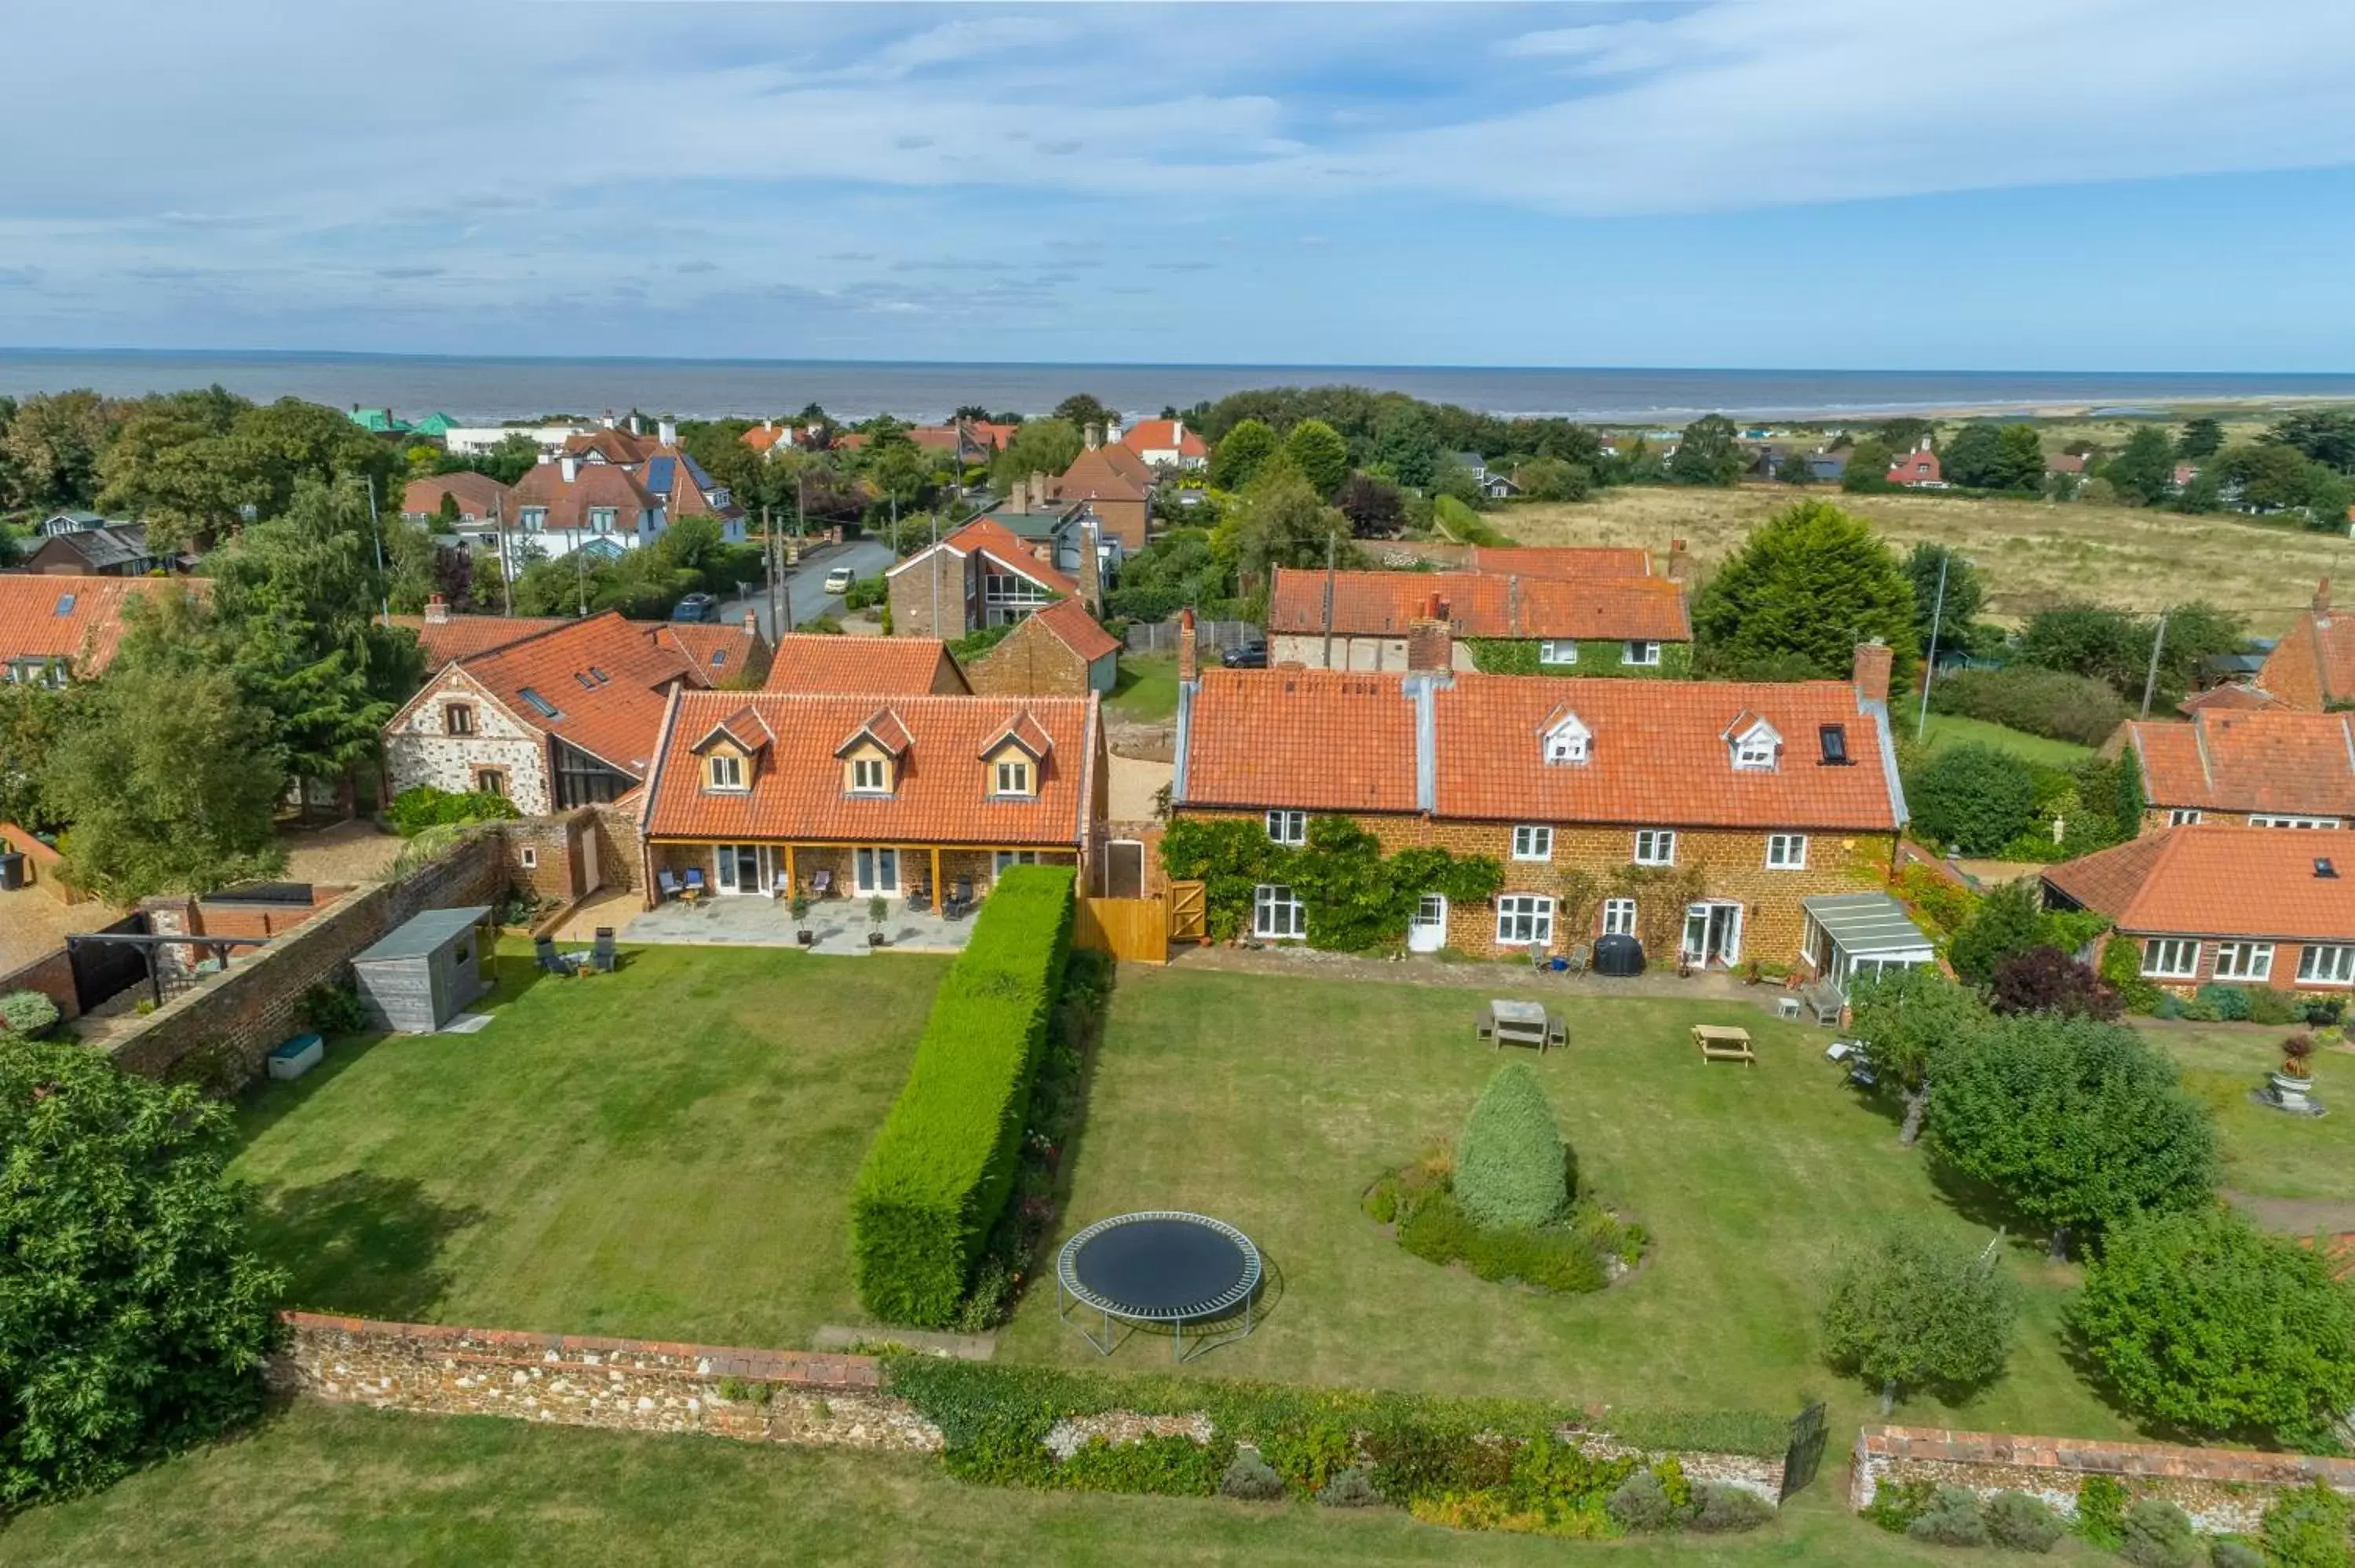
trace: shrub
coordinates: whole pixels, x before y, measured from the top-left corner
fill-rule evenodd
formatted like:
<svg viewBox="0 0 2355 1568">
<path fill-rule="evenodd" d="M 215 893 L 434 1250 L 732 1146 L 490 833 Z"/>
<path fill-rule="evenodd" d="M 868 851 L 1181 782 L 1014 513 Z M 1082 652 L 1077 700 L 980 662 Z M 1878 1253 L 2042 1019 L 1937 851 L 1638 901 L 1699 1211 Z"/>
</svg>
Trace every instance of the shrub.
<svg viewBox="0 0 2355 1568">
<path fill-rule="evenodd" d="M 2121 1555 L 2137 1568 L 2196 1568 L 2202 1554 L 2190 1520 L 2181 1509 L 2163 1499 L 2147 1496 L 2130 1504 L 2123 1518 Z"/>
<path fill-rule="evenodd" d="M 2043 1012 L 2067 1016 L 2087 1016 L 2105 1021 L 2118 1019 L 2124 1009 L 2117 992 L 2091 969 L 2053 947 L 2040 946 L 2002 959 L 1995 967 L 1990 1002 L 1997 1012 L 2010 1014 Z"/>
<path fill-rule="evenodd" d="M 61 1015 L 55 1002 L 44 993 L 30 990 L 20 990 L 0 995 L 0 1032 L 27 1039 L 38 1039 L 58 1024 Z"/>
<path fill-rule="evenodd" d="M 394 831 L 403 837 L 413 837 L 427 828 L 515 819 L 521 815 L 512 800 L 493 792 L 448 792 L 428 786 L 418 786 L 398 793 L 390 803 L 388 813 Z"/>
<path fill-rule="evenodd" d="M 1452 1190 L 1467 1216 L 1484 1227 L 1537 1226 L 1557 1218 L 1568 1202 L 1570 1188 L 1566 1153 L 1557 1123 L 1534 1073 L 1525 1064 L 1507 1063 L 1495 1073 L 1467 1118 L 1459 1144 Z"/>
<path fill-rule="evenodd" d="M 2347 1568 L 2355 1559 L 2350 1544 L 2350 1501 L 2318 1479 L 2308 1486 L 2282 1492 L 2264 1514 L 2260 1537 L 2264 1557 L 2271 1568 Z"/>
<path fill-rule="evenodd" d="M 2214 1021 L 2232 1022 L 2248 1021 L 2251 1017 L 2252 1004 L 2249 991 L 2240 986 L 2211 982 L 2198 988 L 2194 1000 Z"/>
<path fill-rule="evenodd" d="M 1835 1265 L 1822 1321 L 1827 1361 L 1837 1369 L 1859 1376 L 1882 1391 L 1884 1412 L 1902 1388 L 1968 1389 L 1998 1375 L 2008 1356 L 2016 1305 L 2010 1284 L 1978 1247 L 1945 1245 L 1913 1232 L 1888 1233 L 1869 1249 L 1847 1252 Z"/>
<path fill-rule="evenodd" d="M 1581 1293 L 1602 1289 L 1608 1280 L 1594 1246 L 1580 1234 L 1560 1230 L 1535 1230 L 1517 1228 L 1477 1231 L 1465 1258 L 1477 1277 L 1489 1280 L 1517 1279 L 1540 1288 L 1564 1293 Z"/>
<path fill-rule="evenodd" d="M 1940 846 L 1952 845 L 1966 854 L 1993 853 L 2030 826 L 2035 814 L 2034 784 L 2018 758 L 1987 745 L 1966 744 L 1939 750 L 1904 779 L 1904 789 L 1917 835 Z"/>
<path fill-rule="evenodd" d="M 366 1008 L 354 987 L 334 982 L 321 982 L 309 988 L 299 1001 L 298 1016 L 312 1031 L 327 1037 L 354 1034 L 365 1028 L 368 1020 Z"/>
<path fill-rule="evenodd" d="M 2142 954 L 2139 944 L 2130 938 L 2112 937 L 2103 945 L 2099 961 L 2099 976 L 2114 989 L 2125 1009 L 2139 1013 L 2154 1013 L 2169 997 L 2156 983 L 2141 977 Z"/>
<path fill-rule="evenodd" d="M 2088 746 L 2100 746 L 2129 716 L 2126 705 L 2106 681 L 2020 663 L 1998 670 L 1962 670 L 1940 678 L 1931 688 L 1930 700 L 1934 711 L 1991 722 L 2031 734 Z"/>
<path fill-rule="evenodd" d="M 1990 1536 L 1977 1494 L 1966 1487 L 1940 1487 L 1930 1505 L 1909 1523 L 1906 1532 L 1911 1538 L 1959 1548 L 1987 1545 Z"/>
<path fill-rule="evenodd" d="M 1667 1529 L 1676 1522 L 1674 1509 L 1661 1478 L 1650 1469 L 1635 1472 L 1613 1492 L 1606 1505 L 1607 1513 L 1623 1528 L 1635 1531 L 1655 1531 Z"/>
<path fill-rule="evenodd" d="M 2074 1530 L 2081 1538 L 2104 1550 L 2115 1551 L 2124 1543 L 2123 1519 L 2128 1498 L 2123 1484 L 2113 1477 L 2097 1475 L 2088 1476 L 2080 1483 Z"/>
<path fill-rule="evenodd" d="M 1316 1501 L 1323 1506 L 1337 1508 L 1357 1508 L 1380 1506 L 1384 1500 L 1373 1485 L 1367 1469 L 1353 1466 L 1337 1472 L 1329 1481 L 1314 1494 Z"/>
<path fill-rule="evenodd" d="M 1697 1509 L 1689 1524 L 1692 1530 L 1707 1532 L 1724 1533 L 1748 1531 L 1770 1521 L 1775 1517 L 1775 1508 L 1753 1491 L 1736 1486 L 1705 1482 L 1694 1488 Z"/>
<path fill-rule="evenodd" d="M 1440 1191 L 1428 1195 L 1400 1225 L 1399 1243 L 1412 1255 L 1442 1266 L 1467 1257 L 1478 1241 L 1478 1231 L 1451 1193 Z"/>
<path fill-rule="evenodd" d="M 2212 1568 L 2267 1568 L 2265 1557 L 2261 1551 L 2239 1541 L 2222 1539 L 2211 1542 L 2210 1561 Z"/>
<path fill-rule="evenodd" d="M 2303 1009 L 2293 995 L 2268 986 L 2256 986 L 2246 989 L 2249 1021 L 2268 1025 L 2281 1025 L 2301 1021 Z"/>
<path fill-rule="evenodd" d="M 1267 1460 L 1291 1489 L 1312 1495 L 1323 1489 L 1334 1476 L 1356 1463 L 1358 1445 L 1348 1429 L 1334 1420 L 1319 1419 L 1300 1426 L 1284 1428 L 1269 1436 L 1262 1447 Z"/>
<path fill-rule="evenodd" d="M 1884 1478 L 1876 1481 L 1873 1499 L 1861 1510 L 1864 1517 L 1879 1527 L 1892 1533 L 1905 1533 L 1913 1520 L 1930 1510 L 1935 1500 L 1937 1488 L 1926 1478 L 1897 1483 Z"/>
<path fill-rule="evenodd" d="M 2058 1512 L 2041 1499 L 2019 1491 L 2007 1489 L 1987 1499 L 1983 1511 L 1988 1535 L 1995 1544 L 2009 1550 L 2032 1553 L 2048 1553 L 2065 1531 Z"/>
<path fill-rule="evenodd" d="M 1074 874 L 1069 867 L 1033 865 L 1008 868 L 982 908 L 965 949 L 941 985 L 910 1076 L 859 1169 L 853 1203 L 853 1258 L 863 1306 L 885 1321 L 939 1328 L 954 1322 L 968 1277 L 1011 1189 L 1032 1086 L 1071 945 Z"/>
</svg>

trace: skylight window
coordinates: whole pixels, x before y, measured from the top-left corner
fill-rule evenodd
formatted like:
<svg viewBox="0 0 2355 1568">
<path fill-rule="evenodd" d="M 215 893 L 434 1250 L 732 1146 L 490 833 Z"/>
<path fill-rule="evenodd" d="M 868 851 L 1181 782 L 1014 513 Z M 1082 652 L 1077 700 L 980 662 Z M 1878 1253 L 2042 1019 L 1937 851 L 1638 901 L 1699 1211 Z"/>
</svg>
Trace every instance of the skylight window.
<svg viewBox="0 0 2355 1568">
<path fill-rule="evenodd" d="M 1828 766 L 1848 766 L 1850 762 L 1844 726 L 1833 724 L 1819 726 L 1819 735 L 1822 762 Z"/>
<path fill-rule="evenodd" d="M 60 617 L 69 616 L 73 612 L 77 599 L 77 595 L 69 591 L 61 595 L 58 600 L 54 613 Z"/>
<path fill-rule="evenodd" d="M 2338 874 L 2333 863 L 2329 858 L 2317 857 L 2313 863 L 2315 877 L 2328 879 L 2336 878 Z"/>
<path fill-rule="evenodd" d="M 534 688 L 523 687 L 518 694 L 525 702 L 545 717 L 555 719 L 562 716 L 559 709 Z"/>
<path fill-rule="evenodd" d="M 610 675 L 600 667 L 591 666 L 588 672 L 598 684 L 606 683 L 610 679 Z"/>
</svg>

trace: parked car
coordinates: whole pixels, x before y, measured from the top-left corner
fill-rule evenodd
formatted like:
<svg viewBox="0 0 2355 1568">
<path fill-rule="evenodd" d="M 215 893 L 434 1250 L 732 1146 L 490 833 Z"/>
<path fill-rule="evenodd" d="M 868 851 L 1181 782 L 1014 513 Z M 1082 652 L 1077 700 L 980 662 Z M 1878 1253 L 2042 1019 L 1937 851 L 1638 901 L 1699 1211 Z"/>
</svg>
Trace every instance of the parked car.
<svg viewBox="0 0 2355 1568">
<path fill-rule="evenodd" d="M 1221 662 L 1224 667 L 1231 669 L 1265 669 L 1268 665 L 1268 649 L 1264 641 L 1250 641 L 1228 649 L 1221 653 Z"/>
<path fill-rule="evenodd" d="M 827 573 L 824 580 L 823 591 L 829 596 L 836 596 L 847 593 L 856 582 L 856 575 L 853 569 L 847 566 L 835 567 Z"/>
<path fill-rule="evenodd" d="M 720 618 L 719 604 L 717 597 L 709 593 L 698 592 L 687 595 L 679 600 L 673 611 L 672 620 L 678 622 L 717 622 Z"/>
</svg>

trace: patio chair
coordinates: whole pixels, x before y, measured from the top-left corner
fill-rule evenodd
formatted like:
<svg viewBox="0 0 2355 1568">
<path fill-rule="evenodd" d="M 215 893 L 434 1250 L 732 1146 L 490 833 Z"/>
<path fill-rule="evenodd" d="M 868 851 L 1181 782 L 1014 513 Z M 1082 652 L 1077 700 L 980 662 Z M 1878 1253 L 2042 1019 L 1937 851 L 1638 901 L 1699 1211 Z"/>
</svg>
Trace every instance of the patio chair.
<svg viewBox="0 0 2355 1568">
<path fill-rule="evenodd" d="M 1567 972 L 1573 974 L 1582 974 L 1588 971 L 1592 959 L 1592 946 L 1587 943 L 1582 942 L 1573 946 L 1566 956 Z"/>
<path fill-rule="evenodd" d="M 1550 1046 L 1567 1046 L 1566 1023 L 1561 1015 L 1549 1012 L 1546 1020 L 1546 1045 Z"/>
<path fill-rule="evenodd" d="M 929 910 L 931 906 L 931 890 L 929 885 L 919 883 L 912 885 L 905 896 L 905 908 L 911 913 L 922 913 Z"/>
<path fill-rule="evenodd" d="M 677 898 L 682 891 L 679 884 L 672 872 L 667 869 L 658 871 L 658 885 L 662 899 L 667 901 Z"/>
<path fill-rule="evenodd" d="M 953 885 L 953 891 L 943 905 L 942 912 L 945 919 L 959 919 L 972 913 L 975 904 L 971 880 L 959 877 Z"/>
<path fill-rule="evenodd" d="M 614 973 L 618 959 L 614 930 L 611 927 L 595 927 L 591 959 L 591 966 L 598 973 Z"/>
<path fill-rule="evenodd" d="M 830 896 L 834 880 L 830 869 L 819 869 L 808 878 L 808 885 L 813 896 L 822 899 Z"/>
<path fill-rule="evenodd" d="M 773 897 L 780 901 L 789 901 L 793 895 L 793 883 L 788 874 L 783 871 L 778 871 L 773 874 L 771 891 Z"/>
<path fill-rule="evenodd" d="M 682 895 L 691 903 L 699 901 L 708 891 L 705 876 L 701 869 L 690 867 L 684 873 L 685 884 Z"/>
<path fill-rule="evenodd" d="M 568 976 L 573 972 L 565 959 L 557 952 L 552 936 L 540 936 L 534 939 L 535 959 L 541 972 Z"/>
</svg>

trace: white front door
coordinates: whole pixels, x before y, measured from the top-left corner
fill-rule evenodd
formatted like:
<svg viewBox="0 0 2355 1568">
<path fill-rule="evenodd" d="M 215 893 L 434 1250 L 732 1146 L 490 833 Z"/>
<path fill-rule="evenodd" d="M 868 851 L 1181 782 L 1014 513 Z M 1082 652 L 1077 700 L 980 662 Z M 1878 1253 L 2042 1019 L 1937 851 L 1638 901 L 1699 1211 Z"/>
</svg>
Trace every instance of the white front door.
<svg viewBox="0 0 2355 1568">
<path fill-rule="evenodd" d="M 768 885 L 767 868 L 771 853 L 767 847 L 746 844 L 722 844 L 715 847 L 714 880 L 717 892 L 727 895 L 751 895 L 764 892 Z"/>
<path fill-rule="evenodd" d="M 1444 895 L 1427 894 L 1421 896 L 1408 929 L 1407 943 L 1410 951 L 1420 953 L 1436 952 L 1446 945 L 1448 905 Z"/>
<path fill-rule="evenodd" d="M 859 847 L 855 852 L 856 891 L 862 895 L 896 894 L 899 889 L 897 849 L 890 847 Z"/>
<path fill-rule="evenodd" d="M 1742 907 L 1737 903 L 1711 901 L 1689 905 L 1682 944 L 1683 955 L 1692 963 L 1731 966 L 1739 960 Z"/>
</svg>

